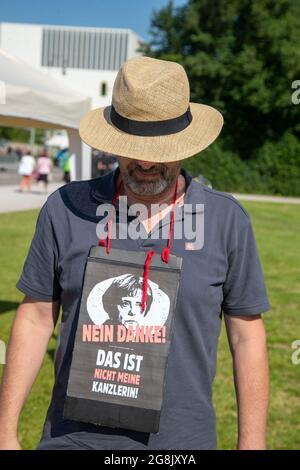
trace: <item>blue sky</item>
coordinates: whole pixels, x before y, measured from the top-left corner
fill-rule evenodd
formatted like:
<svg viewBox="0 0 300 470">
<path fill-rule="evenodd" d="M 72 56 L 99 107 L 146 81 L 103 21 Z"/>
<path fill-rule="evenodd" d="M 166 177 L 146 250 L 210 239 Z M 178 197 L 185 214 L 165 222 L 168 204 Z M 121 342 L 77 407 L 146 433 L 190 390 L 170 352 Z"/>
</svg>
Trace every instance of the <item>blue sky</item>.
<svg viewBox="0 0 300 470">
<path fill-rule="evenodd" d="M 86 0 L 80 1 L 76 0 L 52 0 L 48 1 L 34 0 L 1 0 L 0 15 L 0 22 L 21 22 L 65 25 L 128 28 L 133 30 L 145 39 L 149 39 L 148 33 L 152 11 L 166 5 L 167 0 Z M 174 0 L 174 6 L 185 4 L 187 0 Z"/>
</svg>

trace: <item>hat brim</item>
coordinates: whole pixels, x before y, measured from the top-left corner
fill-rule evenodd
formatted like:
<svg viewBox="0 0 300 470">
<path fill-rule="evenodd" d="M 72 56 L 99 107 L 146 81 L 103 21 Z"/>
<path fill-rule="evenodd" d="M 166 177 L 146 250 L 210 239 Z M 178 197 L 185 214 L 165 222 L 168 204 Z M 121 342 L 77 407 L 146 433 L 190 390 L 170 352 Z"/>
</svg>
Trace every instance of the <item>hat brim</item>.
<svg viewBox="0 0 300 470">
<path fill-rule="evenodd" d="M 193 118 L 189 126 L 182 131 L 174 134 L 161 136 L 147 137 L 134 135 L 123 132 L 113 125 L 110 120 L 110 106 L 103 108 L 98 108 L 90 111 L 85 114 L 80 121 L 79 132 L 81 139 L 87 144 L 93 148 L 119 156 L 148 161 L 163 162 L 171 162 L 185 159 L 200 152 L 209 146 L 218 137 L 223 125 L 223 118 L 220 112 L 208 105 L 194 103 L 190 103 L 190 107 Z"/>
</svg>

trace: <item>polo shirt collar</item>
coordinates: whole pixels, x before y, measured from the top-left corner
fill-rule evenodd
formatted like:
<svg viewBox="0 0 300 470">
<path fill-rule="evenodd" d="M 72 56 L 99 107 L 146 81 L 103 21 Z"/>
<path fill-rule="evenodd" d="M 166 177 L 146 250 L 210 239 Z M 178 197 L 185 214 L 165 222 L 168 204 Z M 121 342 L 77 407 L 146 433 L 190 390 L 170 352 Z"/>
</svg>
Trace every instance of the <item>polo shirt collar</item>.
<svg viewBox="0 0 300 470">
<path fill-rule="evenodd" d="M 115 171 L 110 172 L 105 175 L 94 179 L 91 183 L 91 196 L 97 201 L 101 203 L 111 203 L 111 202 L 116 190 L 116 185 L 117 179 L 120 173 L 119 167 Z"/>
</svg>

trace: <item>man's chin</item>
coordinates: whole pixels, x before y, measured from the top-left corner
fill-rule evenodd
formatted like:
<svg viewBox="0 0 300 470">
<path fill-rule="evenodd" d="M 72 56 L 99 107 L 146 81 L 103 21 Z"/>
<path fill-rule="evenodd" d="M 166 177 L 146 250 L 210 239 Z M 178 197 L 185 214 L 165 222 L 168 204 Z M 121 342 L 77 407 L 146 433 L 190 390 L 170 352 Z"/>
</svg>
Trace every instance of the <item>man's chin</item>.
<svg viewBox="0 0 300 470">
<path fill-rule="evenodd" d="M 154 182 L 147 182 L 147 184 L 144 180 L 143 182 L 132 182 L 128 183 L 129 188 L 131 192 L 138 196 L 152 196 L 150 195 L 156 196 L 163 193 L 166 189 L 166 185 L 161 183 Z"/>
</svg>

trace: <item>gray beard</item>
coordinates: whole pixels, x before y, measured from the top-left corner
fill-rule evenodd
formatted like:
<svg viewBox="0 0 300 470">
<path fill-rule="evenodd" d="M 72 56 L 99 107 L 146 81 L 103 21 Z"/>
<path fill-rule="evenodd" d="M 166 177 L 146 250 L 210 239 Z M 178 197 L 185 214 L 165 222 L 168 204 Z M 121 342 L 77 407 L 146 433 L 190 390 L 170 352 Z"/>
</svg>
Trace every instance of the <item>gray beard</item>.
<svg viewBox="0 0 300 470">
<path fill-rule="evenodd" d="M 139 195 L 157 195 L 162 193 L 169 187 L 171 182 L 166 180 L 162 178 L 158 181 L 150 182 L 138 182 L 131 176 L 127 174 L 125 178 L 126 183 L 132 192 Z"/>
</svg>

